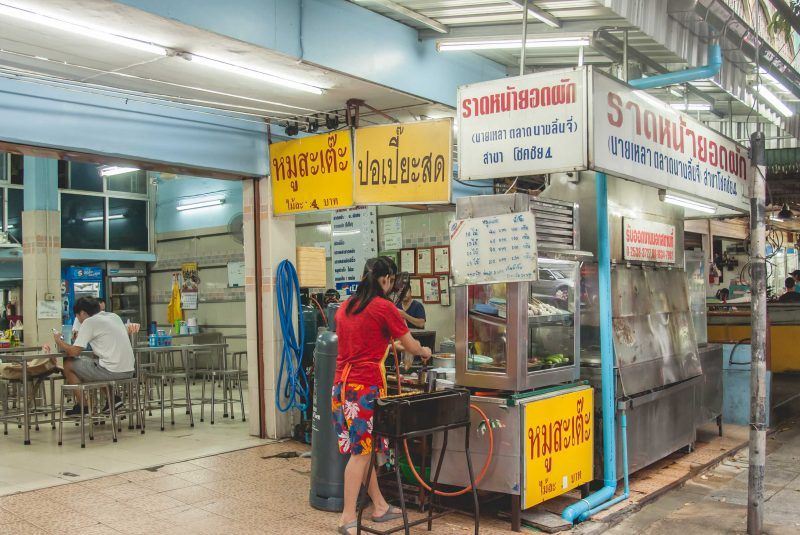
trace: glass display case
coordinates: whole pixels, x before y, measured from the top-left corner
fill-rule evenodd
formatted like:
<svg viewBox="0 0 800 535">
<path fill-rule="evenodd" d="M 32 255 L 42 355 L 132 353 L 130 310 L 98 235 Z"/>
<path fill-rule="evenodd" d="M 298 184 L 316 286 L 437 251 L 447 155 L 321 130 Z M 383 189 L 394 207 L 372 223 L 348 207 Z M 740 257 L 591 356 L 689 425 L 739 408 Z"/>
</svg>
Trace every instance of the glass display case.
<svg viewBox="0 0 800 535">
<path fill-rule="evenodd" d="M 522 391 L 576 380 L 579 375 L 579 320 L 580 308 L 579 261 L 539 257 L 538 262 L 538 281 L 469 285 L 456 288 L 456 381 L 458 385 L 513 391 Z"/>
</svg>

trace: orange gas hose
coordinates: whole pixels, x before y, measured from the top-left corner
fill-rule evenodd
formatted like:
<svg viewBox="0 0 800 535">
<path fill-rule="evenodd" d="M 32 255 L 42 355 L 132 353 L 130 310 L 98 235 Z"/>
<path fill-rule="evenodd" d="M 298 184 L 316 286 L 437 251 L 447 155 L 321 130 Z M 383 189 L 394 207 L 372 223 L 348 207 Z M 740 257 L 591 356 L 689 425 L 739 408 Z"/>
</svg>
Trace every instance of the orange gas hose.
<svg viewBox="0 0 800 535">
<path fill-rule="evenodd" d="M 476 486 L 484 477 L 491 463 L 493 452 L 493 433 L 490 420 L 484 412 L 474 404 L 470 404 L 470 408 L 476 411 L 482 418 L 485 424 L 489 434 L 489 446 L 486 460 L 480 472 L 474 482 Z M 423 480 L 416 470 L 409 451 L 407 440 L 404 439 L 403 444 L 404 450 L 409 467 L 415 478 L 421 486 L 429 492 L 432 492 L 432 488 Z M 433 491 L 436 495 L 446 497 L 454 497 L 462 495 L 472 490 L 472 484 L 460 490 L 452 492 L 446 492 L 437 490 Z M 402 390 L 399 369 L 399 358 L 392 339 L 392 348 L 394 355 L 398 392 L 399 394 Z"/>
</svg>

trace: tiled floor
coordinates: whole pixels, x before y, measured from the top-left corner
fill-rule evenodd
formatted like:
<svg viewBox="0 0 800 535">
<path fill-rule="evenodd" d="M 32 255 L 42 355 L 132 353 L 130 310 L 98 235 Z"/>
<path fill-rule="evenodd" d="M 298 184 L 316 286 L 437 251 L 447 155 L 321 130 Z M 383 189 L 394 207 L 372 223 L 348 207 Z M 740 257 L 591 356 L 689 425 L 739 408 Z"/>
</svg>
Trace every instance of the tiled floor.
<svg viewBox="0 0 800 535">
<path fill-rule="evenodd" d="M 316 511 L 308 505 L 310 458 L 268 458 L 283 451 L 307 451 L 307 446 L 292 442 L 281 442 L 146 470 L 140 470 L 0 498 L 0 534 L 57 534 L 61 535 L 130 534 L 274 534 L 287 535 L 334 532 L 339 514 Z M 433 534 L 471 534 L 472 518 L 452 515 L 435 521 Z M 505 522 L 484 518 L 480 532 L 489 535 L 509 532 Z M 426 532 L 423 525 L 413 531 L 417 533 Z"/>
<path fill-rule="evenodd" d="M 57 446 L 57 430 L 52 430 L 49 424 L 40 425 L 40 431 L 31 431 L 31 445 L 24 447 L 22 429 L 10 424 L 8 437 L 0 434 L 0 496 L 95 478 L 106 475 L 117 474 L 255 446 L 267 442 L 248 435 L 248 422 L 243 422 L 236 405 L 237 420 L 223 419 L 219 405 L 214 426 L 209 423 L 208 413 L 204 423 L 199 422 L 199 407 L 195 408 L 195 428 L 190 428 L 187 415 L 178 410 L 175 426 L 171 426 L 167 415 L 167 429 L 161 433 L 158 413 L 154 411 L 153 416 L 148 418 L 146 435 L 141 435 L 138 430 L 128 430 L 124 423 L 117 443 L 112 442 L 110 429 L 107 425 L 95 426 L 95 441 L 87 441 L 87 447 L 81 450 L 79 428 L 72 425 L 64 425 L 64 446 Z"/>
</svg>

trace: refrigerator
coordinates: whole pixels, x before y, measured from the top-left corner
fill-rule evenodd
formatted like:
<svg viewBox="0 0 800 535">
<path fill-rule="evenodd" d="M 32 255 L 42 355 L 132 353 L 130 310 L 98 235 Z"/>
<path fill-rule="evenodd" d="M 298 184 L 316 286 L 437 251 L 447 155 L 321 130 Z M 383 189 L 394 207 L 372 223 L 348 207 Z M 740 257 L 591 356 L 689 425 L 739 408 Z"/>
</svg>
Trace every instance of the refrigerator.
<svg viewBox="0 0 800 535">
<path fill-rule="evenodd" d="M 71 325 L 74 321 L 74 315 L 73 308 L 76 301 L 81 297 L 87 296 L 102 299 L 104 294 L 103 281 L 103 270 L 101 267 L 89 266 L 72 266 L 62 269 L 62 317 L 63 323 Z"/>
<path fill-rule="evenodd" d="M 147 323 L 146 292 L 146 264 L 141 262 L 107 262 L 106 267 L 105 285 L 106 289 L 106 310 L 120 316 L 123 322 L 138 323 L 146 328 Z"/>
</svg>

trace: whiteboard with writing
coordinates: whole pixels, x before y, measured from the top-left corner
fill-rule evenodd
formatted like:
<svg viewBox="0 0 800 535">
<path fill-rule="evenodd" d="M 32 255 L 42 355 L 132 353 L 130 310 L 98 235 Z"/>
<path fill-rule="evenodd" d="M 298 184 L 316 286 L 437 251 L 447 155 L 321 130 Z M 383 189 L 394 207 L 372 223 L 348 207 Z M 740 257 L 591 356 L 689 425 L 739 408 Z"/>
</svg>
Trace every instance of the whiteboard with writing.
<svg viewBox="0 0 800 535">
<path fill-rule="evenodd" d="M 378 251 L 376 222 L 377 214 L 376 207 L 357 207 L 335 211 L 332 217 L 332 235 L 331 239 L 334 282 L 337 288 L 350 288 L 349 283 L 357 282 L 361 280 L 363 269 L 367 260 L 376 256 Z"/>
<path fill-rule="evenodd" d="M 538 279 L 534 215 L 529 212 L 515 213 L 458 220 L 450 224 L 451 270 L 455 285 L 481 284 L 485 283 L 530 281 Z"/>
</svg>

